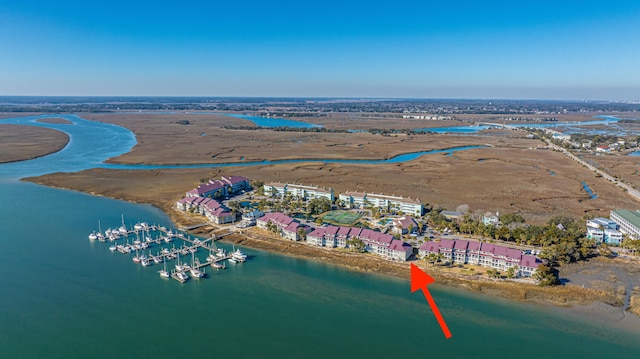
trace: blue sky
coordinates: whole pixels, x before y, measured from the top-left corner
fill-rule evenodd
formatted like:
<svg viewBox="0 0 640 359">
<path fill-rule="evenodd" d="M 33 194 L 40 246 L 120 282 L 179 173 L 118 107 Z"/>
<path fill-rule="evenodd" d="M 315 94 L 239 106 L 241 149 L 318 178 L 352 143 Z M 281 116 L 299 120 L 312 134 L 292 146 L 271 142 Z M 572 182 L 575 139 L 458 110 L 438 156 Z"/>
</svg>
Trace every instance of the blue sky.
<svg viewBox="0 0 640 359">
<path fill-rule="evenodd" d="M 407 1 L 371 1 L 365 2 L 329 1 L 167 1 L 143 2 L 114 0 L 110 1 L 0 1 L 0 95 L 86 95 L 368 97 L 580 99 L 640 100 L 640 1 L 459 1 L 453 2 Z"/>
</svg>

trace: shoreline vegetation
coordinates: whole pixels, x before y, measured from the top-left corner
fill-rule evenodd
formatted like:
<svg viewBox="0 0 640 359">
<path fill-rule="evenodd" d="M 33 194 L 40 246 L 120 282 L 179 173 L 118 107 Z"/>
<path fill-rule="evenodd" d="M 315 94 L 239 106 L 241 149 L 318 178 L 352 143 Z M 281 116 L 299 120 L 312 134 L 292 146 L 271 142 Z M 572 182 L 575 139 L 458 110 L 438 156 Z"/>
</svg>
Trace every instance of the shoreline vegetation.
<svg viewBox="0 0 640 359">
<path fill-rule="evenodd" d="M 521 280 L 491 279 L 484 275 L 486 268 L 472 265 L 451 268 L 430 265 L 423 261 L 412 261 L 425 270 L 436 280 L 436 284 L 448 287 L 505 299 L 517 302 L 560 307 L 569 309 L 573 315 L 584 318 L 585 316 L 598 322 L 626 330 L 632 330 L 640 325 L 640 288 L 634 288 L 629 309 L 624 311 L 625 292 L 618 290 L 602 290 L 567 284 L 558 286 L 542 287 L 529 280 Z M 252 227 L 237 234 L 226 235 L 220 241 L 284 255 L 308 259 L 356 271 L 377 274 L 406 280 L 410 279 L 410 262 L 398 262 L 386 260 L 373 254 L 357 253 L 347 250 L 313 247 L 300 242 L 295 242 L 278 237 L 255 227 Z M 203 222 L 200 217 L 170 208 L 163 210 L 179 228 Z M 210 224 L 191 232 L 206 237 L 227 232 L 222 227 Z"/>
</svg>

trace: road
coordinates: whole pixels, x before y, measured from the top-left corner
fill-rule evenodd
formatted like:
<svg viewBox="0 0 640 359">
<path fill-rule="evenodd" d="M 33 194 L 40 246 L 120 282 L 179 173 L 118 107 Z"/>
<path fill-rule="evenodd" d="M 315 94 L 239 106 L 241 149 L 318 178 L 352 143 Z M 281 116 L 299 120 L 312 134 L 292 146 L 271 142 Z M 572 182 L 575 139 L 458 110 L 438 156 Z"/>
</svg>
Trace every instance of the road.
<svg viewBox="0 0 640 359">
<path fill-rule="evenodd" d="M 602 176 L 602 178 L 607 180 L 614 184 L 620 188 L 626 190 L 626 193 L 636 200 L 640 201 L 640 192 L 632 187 L 622 182 L 610 175 L 583 160 L 576 156 L 566 149 L 556 145 L 552 143 L 549 139 L 545 139 L 549 147 L 550 147 L 558 151 L 592 171 Z"/>
</svg>

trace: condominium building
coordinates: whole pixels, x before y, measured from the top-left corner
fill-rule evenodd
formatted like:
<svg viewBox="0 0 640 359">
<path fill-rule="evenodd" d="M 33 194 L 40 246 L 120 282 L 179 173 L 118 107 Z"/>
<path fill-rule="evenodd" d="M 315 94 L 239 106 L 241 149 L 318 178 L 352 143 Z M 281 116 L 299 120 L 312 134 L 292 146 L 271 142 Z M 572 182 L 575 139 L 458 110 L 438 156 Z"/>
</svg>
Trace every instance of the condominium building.
<svg viewBox="0 0 640 359">
<path fill-rule="evenodd" d="M 615 222 L 619 227 L 619 231 L 633 239 L 640 239 L 640 211 L 622 210 L 612 210 L 610 213 L 611 220 L 615 221 Z"/>
<path fill-rule="evenodd" d="M 424 208 L 423 204 L 417 199 L 406 198 L 398 196 L 392 196 L 379 194 L 348 191 L 339 195 L 339 199 L 347 208 L 364 208 L 369 206 L 379 208 L 385 211 L 395 210 L 408 214 L 419 216 L 423 215 Z"/>
<path fill-rule="evenodd" d="M 505 271 L 512 267 L 517 267 L 517 275 L 521 277 L 531 277 L 541 262 L 536 256 L 526 255 L 520 250 L 484 242 L 444 239 L 438 242 L 430 241 L 425 243 L 418 249 L 418 254 L 423 257 L 432 253 L 436 254 L 441 253 L 446 261 L 463 264 L 475 264 Z"/>
<path fill-rule="evenodd" d="M 263 189 L 265 194 L 271 194 L 279 197 L 283 197 L 288 194 L 292 195 L 293 197 L 300 198 L 307 200 L 315 198 L 325 198 L 333 202 L 335 198 L 333 189 L 329 188 L 329 189 L 323 187 L 313 186 L 294 184 L 273 182 L 269 184 L 264 184 Z"/>
<path fill-rule="evenodd" d="M 264 229 L 268 229 L 268 224 L 270 223 L 275 226 L 276 230 L 279 235 L 290 240 L 295 241 L 301 240 L 298 233 L 298 228 L 304 228 L 301 224 L 294 219 L 279 212 L 271 212 L 257 219 L 256 224 L 258 228 Z"/>
<path fill-rule="evenodd" d="M 307 244 L 320 247 L 339 248 L 347 248 L 352 246 L 353 241 L 360 240 L 364 246 L 364 251 L 376 254 L 390 260 L 406 261 L 413 253 L 413 249 L 409 244 L 402 241 L 394 239 L 392 235 L 374 231 L 369 229 L 365 229 L 354 227 L 334 226 L 318 227 L 307 235 Z"/>
</svg>

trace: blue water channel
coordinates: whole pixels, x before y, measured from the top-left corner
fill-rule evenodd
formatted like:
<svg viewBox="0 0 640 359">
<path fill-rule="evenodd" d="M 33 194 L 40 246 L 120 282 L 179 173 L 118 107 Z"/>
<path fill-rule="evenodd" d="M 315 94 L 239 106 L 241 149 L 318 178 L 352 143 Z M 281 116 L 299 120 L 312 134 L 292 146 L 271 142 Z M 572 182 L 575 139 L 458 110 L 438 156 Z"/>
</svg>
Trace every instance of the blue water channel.
<svg viewBox="0 0 640 359">
<path fill-rule="evenodd" d="M 0 167 L 0 177 L 9 176 L 13 173 L 21 173 L 27 176 L 36 176 L 57 171 L 68 172 L 73 172 L 91 168 L 99 168 L 133 170 L 146 170 L 176 168 L 244 167 L 249 166 L 310 162 L 323 163 L 372 164 L 385 164 L 407 162 L 425 155 L 445 153 L 450 155 L 454 152 L 485 147 L 483 146 L 461 146 L 452 148 L 413 152 L 399 155 L 386 159 L 299 159 L 248 161 L 229 163 L 222 163 L 171 165 L 126 164 L 116 164 L 104 163 L 107 159 L 121 155 L 130 151 L 136 143 L 135 135 L 127 129 L 118 126 L 97 122 L 85 120 L 75 115 L 54 115 L 72 121 L 74 124 L 54 124 L 38 122 L 38 120 L 52 116 L 42 115 L 0 120 L 0 123 L 25 125 L 51 128 L 66 132 L 70 137 L 70 141 L 64 149 L 54 154 L 29 161 L 17 162 Z"/>
<path fill-rule="evenodd" d="M 620 135 L 626 135 L 627 131 L 617 127 L 606 130 L 585 129 L 581 126 L 604 125 L 615 126 L 620 119 L 614 116 L 602 115 L 598 115 L 596 120 L 586 121 L 581 122 L 577 121 L 555 122 L 528 124 L 510 124 L 509 127 L 522 128 L 557 128 L 562 127 L 565 133 L 570 134 L 584 133 L 585 134 L 609 134 L 614 133 Z M 267 128 L 281 127 L 302 128 L 316 128 L 323 127 L 322 125 L 280 118 L 247 115 L 243 114 L 232 114 L 220 112 L 192 112 L 194 114 L 211 114 L 228 116 L 243 119 L 253 122 L 256 126 Z M 421 128 L 413 129 L 413 131 L 443 134 L 451 133 L 458 134 L 473 134 L 494 127 L 489 125 L 472 125 L 470 126 L 460 126 Z M 172 111 L 124 111 L 119 113 L 136 114 L 182 114 L 182 112 Z M 352 130 L 349 132 L 367 132 L 364 130 Z M 186 116 L 192 113 L 190 112 L 185 112 Z"/>
<path fill-rule="evenodd" d="M 598 197 L 591 189 L 586 182 L 582 181 L 581 182 L 584 190 L 590 195 L 590 199 L 595 199 Z"/>
</svg>

